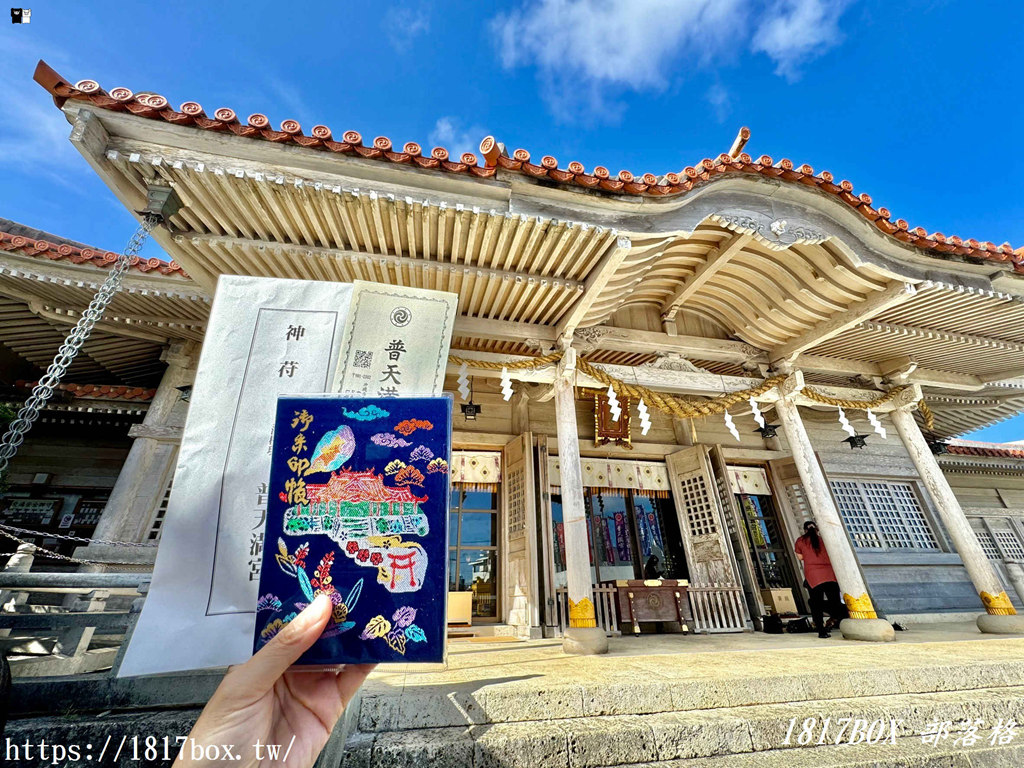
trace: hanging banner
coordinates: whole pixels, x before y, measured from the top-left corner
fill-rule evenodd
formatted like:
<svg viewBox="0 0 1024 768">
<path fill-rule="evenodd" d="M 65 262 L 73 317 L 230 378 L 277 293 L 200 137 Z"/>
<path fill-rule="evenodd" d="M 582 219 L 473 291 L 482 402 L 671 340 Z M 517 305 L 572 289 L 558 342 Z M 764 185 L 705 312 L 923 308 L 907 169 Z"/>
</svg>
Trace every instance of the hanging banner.
<svg viewBox="0 0 1024 768">
<path fill-rule="evenodd" d="M 498 452 L 470 451 L 453 451 L 451 465 L 451 482 L 467 485 L 472 489 L 483 490 L 496 490 L 498 485 L 501 481 L 501 472 L 502 454 Z"/>
<path fill-rule="evenodd" d="M 766 472 L 762 467 L 726 466 L 730 489 L 735 494 L 760 495 L 771 495 L 771 489 L 769 485 Z"/>
<path fill-rule="evenodd" d="M 555 562 L 562 566 L 563 571 L 566 563 L 564 555 L 565 551 L 564 523 L 559 522 L 555 524 L 555 531 L 556 535 L 555 540 L 556 549 L 555 556 Z"/>
<path fill-rule="evenodd" d="M 663 497 L 667 497 L 670 491 L 670 482 L 665 464 L 660 462 L 611 459 L 597 459 L 583 458 L 582 463 L 583 486 L 606 489 L 628 489 L 648 495 Z M 558 456 L 550 456 L 549 461 L 549 481 L 552 486 L 560 487 L 560 465 Z"/>
<path fill-rule="evenodd" d="M 655 543 L 660 548 L 664 549 L 664 543 L 660 526 L 656 513 L 652 512 L 648 512 L 643 516 L 647 521 Z"/>
<path fill-rule="evenodd" d="M 630 545 L 626 523 L 626 516 L 622 511 L 614 513 L 615 534 L 618 557 L 619 561 L 626 562 L 631 561 Z"/>
<path fill-rule="evenodd" d="M 595 421 L 595 445 L 599 446 L 610 443 L 631 449 L 630 414 L 630 398 L 624 396 L 619 400 L 620 412 L 618 420 L 614 420 L 607 395 L 603 393 L 594 393 Z"/>
</svg>

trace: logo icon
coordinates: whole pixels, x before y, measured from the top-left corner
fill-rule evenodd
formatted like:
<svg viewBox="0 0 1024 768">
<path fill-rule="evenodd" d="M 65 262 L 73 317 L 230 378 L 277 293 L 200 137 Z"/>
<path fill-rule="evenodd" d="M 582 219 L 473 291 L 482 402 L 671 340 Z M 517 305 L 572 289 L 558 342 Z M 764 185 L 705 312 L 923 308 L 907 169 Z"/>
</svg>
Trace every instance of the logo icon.
<svg viewBox="0 0 1024 768">
<path fill-rule="evenodd" d="M 390 319 L 393 324 L 397 327 L 403 327 L 409 324 L 411 320 L 411 312 L 408 308 L 402 307 L 397 307 L 392 311 Z"/>
<path fill-rule="evenodd" d="M 31 17 L 31 9 L 17 8 L 10 8 L 12 24 L 26 24 L 30 23 Z"/>
</svg>

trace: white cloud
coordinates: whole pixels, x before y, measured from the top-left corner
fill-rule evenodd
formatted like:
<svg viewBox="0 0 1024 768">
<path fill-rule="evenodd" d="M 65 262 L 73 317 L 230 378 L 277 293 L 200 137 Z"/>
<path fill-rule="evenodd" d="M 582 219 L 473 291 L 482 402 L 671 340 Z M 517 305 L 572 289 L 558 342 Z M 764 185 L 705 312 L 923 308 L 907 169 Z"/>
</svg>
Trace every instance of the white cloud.
<svg viewBox="0 0 1024 768">
<path fill-rule="evenodd" d="M 706 99 L 711 106 L 719 123 L 723 123 L 729 115 L 731 111 L 731 98 L 727 89 L 720 83 L 715 83 L 710 87 L 705 95 Z"/>
<path fill-rule="evenodd" d="M 44 177 L 61 185 L 76 190 L 81 187 L 74 183 L 75 178 L 92 171 L 67 139 L 72 128 L 61 111 L 55 107 L 51 96 L 31 78 L 38 58 L 43 58 L 59 70 L 74 70 L 60 49 L 49 49 L 12 39 L 0 46 L 0 71 L 5 75 L 0 80 L 0 102 L 5 106 L 0 112 L 0 170 Z"/>
<path fill-rule="evenodd" d="M 415 9 L 405 7 L 397 9 L 388 17 L 383 22 L 389 42 L 396 51 L 403 53 L 409 49 L 414 39 L 429 32 L 430 28 L 430 20 L 428 10 L 423 8 Z"/>
<path fill-rule="evenodd" d="M 429 152 L 433 147 L 438 146 L 446 148 L 453 159 L 457 158 L 467 151 L 479 155 L 479 143 L 487 134 L 486 130 L 476 125 L 465 127 L 457 117 L 447 116 L 438 119 L 428 138 L 430 146 L 424 148 L 424 152 Z"/>
<path fill-rule="evenodd" d="M 556 116 L 566 117 L 585 107 L 592 111 L 615 109 L 615 97 L 628 90 L 661 90 L 668 86 L 682 70 L 708 67 L 730 61 L 745 50 L 767 54 L 776 65 L 776 72 L 792 79 L 797 76 L 800 64 L 841 41 L 838 22 L 847 0 L 750 0 L 528 0 L 520 9 L 497 15 L 490 23 L 504 68 L 535 67 L 544 95 Z M 726 105 L 718 91 L 716 110 Z"/>
<path fill-rule="evenodd" d="M 820 55 L 825 51 L 841 42 L 843 37 L 839 27 L 839 18 L 848 3 L 844 0 L 775 0 L 762 18 L 753 36 L 751 46 L 753 51 L 766 53 L 776 64 L 775 72 L 791 81 L 798 78 L 800 65 Z"/>
</svg>

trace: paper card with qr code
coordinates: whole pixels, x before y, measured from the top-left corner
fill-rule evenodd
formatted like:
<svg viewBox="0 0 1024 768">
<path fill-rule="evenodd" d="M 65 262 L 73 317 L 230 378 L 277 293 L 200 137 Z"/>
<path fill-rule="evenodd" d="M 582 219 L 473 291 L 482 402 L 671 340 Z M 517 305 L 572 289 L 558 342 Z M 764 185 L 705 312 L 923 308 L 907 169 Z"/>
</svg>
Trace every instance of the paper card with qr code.
<svg viewBox="0 0 1024 768">
<path fill-rule="evenodd" d="M 266 644 L 320 593 L 330 596 L 332 616 L 318 642 L 299 661 L 300 666 L 373 662 L 443 662 L 446 636 L 447 562 L 450 446 L 452 401 L 449 397 L 368 398 L 337 396 L 280 397 L 275 425 L 264 552 L 257 608 L 254 651 Z"/>
<path fill-rule="evenodd" d="M 452 293 L 355 281 L 349 313 L 343 333 L 337 371 L 331 389 L 341 394 L 364 396 L 397 396 L 438 394 L 442 391 L 452 331 L 457 314 L 458 295 Z"/>
</svg>

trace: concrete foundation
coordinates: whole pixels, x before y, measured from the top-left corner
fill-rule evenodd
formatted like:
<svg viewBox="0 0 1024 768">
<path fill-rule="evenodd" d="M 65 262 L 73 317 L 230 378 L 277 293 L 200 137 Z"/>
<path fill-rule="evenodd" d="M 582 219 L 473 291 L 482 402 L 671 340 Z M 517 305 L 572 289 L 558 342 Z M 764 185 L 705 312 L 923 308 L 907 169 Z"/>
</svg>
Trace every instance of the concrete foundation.
<svg viewBox="0 0 1024 768">
<path fill-rule="evenodd" d="M 989 634 L 1008 634 L 1013 635 L 1017 634 L 1024 635 L 1024 615 L 1019 614 L 1015 615 L 997 615 L 983 614 L 977 617 L 976 623 L 979 630 L 984 633 Z"/>
<path fill-rule="evenodd" d="M 843 620 L 840 624 L 840 630 L 844 638 L 854 640 L 869 642 L 887 642 L 895 640 L 895 632 L 891 624 L 883 619 L 848 619 Z"/>
<path fill-rule="evenodd" d="M 562 646 L 564 653 L 578 655 L 592 655 L 608 653 L 609 648 L 608 637 L 603 629 L 595 627 L 596 628 L 567 628 L 564 633 Z"/>
</svg>

